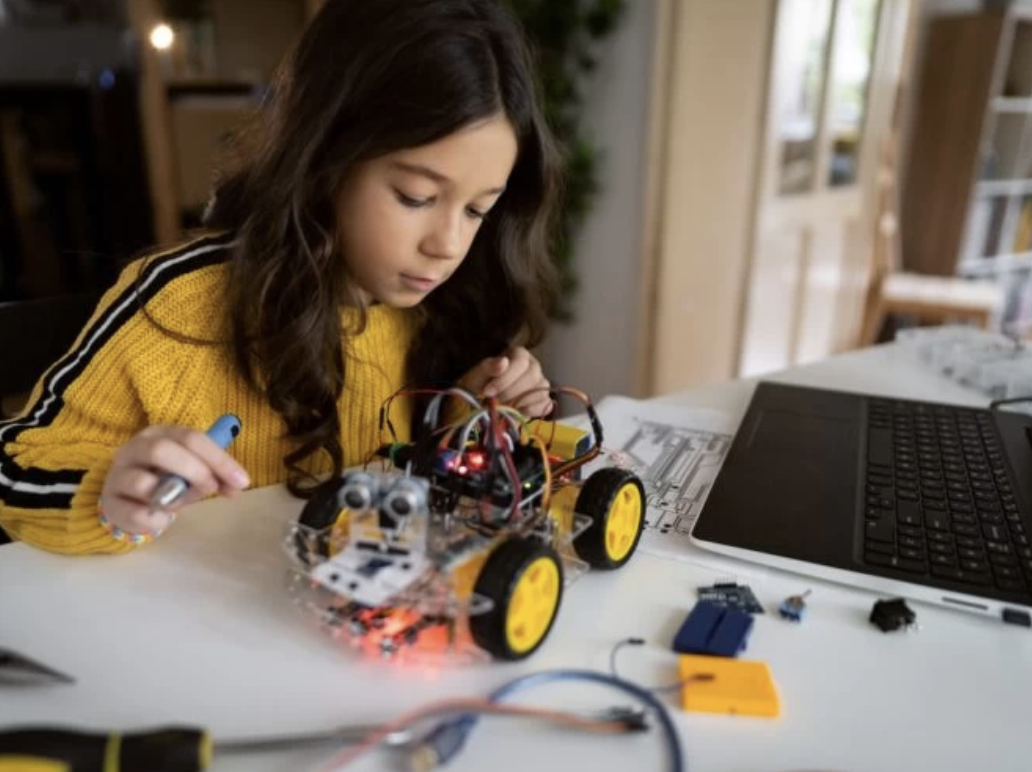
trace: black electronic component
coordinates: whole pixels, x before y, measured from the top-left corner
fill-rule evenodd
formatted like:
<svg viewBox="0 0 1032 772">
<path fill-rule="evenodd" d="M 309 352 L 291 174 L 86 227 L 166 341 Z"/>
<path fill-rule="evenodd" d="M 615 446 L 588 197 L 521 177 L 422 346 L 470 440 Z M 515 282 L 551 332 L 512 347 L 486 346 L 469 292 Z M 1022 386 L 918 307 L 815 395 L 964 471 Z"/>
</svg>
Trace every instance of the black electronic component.
<svg viewBox="0 0 1032 772">
<path fill-rule="evenodd" d="M 1002 620 L 1007 623 L 1025 627 L 1032 627 L 1032 616 L 1027 611 L 1011 608 L 1004 608 L 1002 612 Z"/>
<path fill-rule="evenodd" d="M 874 604 L 869 620 L 883 632 L 889 632 L 912 627 L 916 621 L 916 613 L 908 607 L 904 600 L 898 598 L 890 600 L 879 600 Z"/>
<path fill-rule="evenodd" d="M 461 453 L 448 449 L 441 450 L 431 478 L 436 487 L 465 497 L 490 502 L 493 506 L 506 507 L 513 505 L 514 492 L 511 479 L 501 465 L 506 462 L 500 454 L 491 454 L 485 449 L 468 449 Z M 517 445 L 510 454 L 520 486 L 520 498 L 525 499 L 540 492 L 545 480 L 544 462 L 538 449 L 529 445 Z"/>
<path fill-rule="evenodd" d="M 736 584 L 735 582 L 716 583 L 709 587 L 702 587 L 697 589 L 698 599 L 719 606 L 736 609 L 754 614 L 764 614 L 764 609 L 760 604 L 749 586 Z"/>
</svg>

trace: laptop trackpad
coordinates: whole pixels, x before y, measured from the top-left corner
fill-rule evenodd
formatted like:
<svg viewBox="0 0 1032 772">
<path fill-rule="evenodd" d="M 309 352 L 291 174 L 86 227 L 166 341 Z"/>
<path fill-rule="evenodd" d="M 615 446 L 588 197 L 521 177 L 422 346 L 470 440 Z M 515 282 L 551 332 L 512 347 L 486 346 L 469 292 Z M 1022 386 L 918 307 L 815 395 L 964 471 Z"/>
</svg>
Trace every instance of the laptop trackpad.
<svg viewBox="0 0 1032 772">
<path fill-rule="evenodd" d="M 840 419 L 785 410 L 764 410 L 754 432 L 751 444 L 757 453 L 786 453 L 790 455 L 793 463 L 811 459 L 819 461 L 827 456 L 829 445 L 846 442 L 849 437 L 850 423 Z"/>
<path fill-rule="evenodd" d="M 693 533 L 695 538 L 827 565 L 850 565 L 855 521 L 859 444 L 859 403 L 855 396 L 823 395 L 793 404 L 768 405 L 752 411 L 742 424 L 740 438 L 732 449 Z"/>
</svg>

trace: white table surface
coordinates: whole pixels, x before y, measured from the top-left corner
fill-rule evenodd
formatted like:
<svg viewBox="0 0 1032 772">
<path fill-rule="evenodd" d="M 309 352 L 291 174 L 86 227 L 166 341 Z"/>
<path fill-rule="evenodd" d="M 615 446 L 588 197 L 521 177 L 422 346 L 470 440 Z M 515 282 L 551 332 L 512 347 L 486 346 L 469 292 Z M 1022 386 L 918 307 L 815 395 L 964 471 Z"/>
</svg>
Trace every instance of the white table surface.
<svg viewBox="0 0 1032 772">
<path fill-rule="evenodd" d="M 282 524 L 296 516 L 302 506 L 278 487 L 250 491 L 237 504 L 214 500 L 194 507 L 159 542 L 129 556 L 68 559 L 18 544 L 0 548 L 0 643 L 77 676 L 76 685 L 0 691 L 0 725 L 62 722 L 78 726 L 126 730 L 172 722 L 205 726 L 222 738 L 322 729 L 346 723 L 384 720 L 429 701 L 448 696 L 480 696 L 518 674 L 554 667 L 607 668 L 610 647 L 625 636 L 642 636 L 650 645 L 621 653 L 622 675 L 647 684 L 669 682 L 676 672 L 669 641 L 695 600 L 695 588 L 729 576 L 748 581 L 769 613 L 788 595 L 812 587 L 806 620 L 798 627 L 769 614 L 758 617 L 744 657 L 769 663 L 783 704 L 780 718 L 774 720 L 684 713 L 669 699 L 692 772 L 789 772 L 793 770 L 834 770 L 842 772 L 946 771 L 1028 772 L 1032 767 L 1032 631 L 965 614 L 916 604 L 920 631 L 882 635 L 866 621 L 875 596 L 725 559 L 727 571 L 639 554 L 621 572 L 589 574 L 570 587 L 552 634 L 537 655 L 522 664 L 403 669 L 357 659 L 316 630 L 289 604 L 283 585 L 285 562 L 278 547 Z M 666 755 L 657 733 L 609 737 L 568 732 L 510 719 L 491 719 L 480 726 L 452 770 L 592 769 L 666 769 Z M 894 348 L 885 346 L 774 375 L 780 381 L 972 404 L 985 400 L 912 364 Z M 326 759 L 327 751 L 216 757 L 216 772 L 312 769 Z M 666 402 L 724 410 L 741 418 L 754 385 L 737 381 L 664 398 Z M 627 704 L 625 697 L 596 687 L 556 686 L 529 693 L 526 700 L 560 706 Z M 355 769 L 400 769 L 401 758 L 378 750 L 354 764 Z"/>
</svg>

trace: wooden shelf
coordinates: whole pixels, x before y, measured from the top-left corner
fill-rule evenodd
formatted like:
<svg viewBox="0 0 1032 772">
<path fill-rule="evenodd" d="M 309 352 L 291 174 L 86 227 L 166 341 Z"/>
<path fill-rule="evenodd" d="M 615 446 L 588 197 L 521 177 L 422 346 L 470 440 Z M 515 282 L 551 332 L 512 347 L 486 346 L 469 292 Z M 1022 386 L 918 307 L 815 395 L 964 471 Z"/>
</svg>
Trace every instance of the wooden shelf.
<svg viewBox="0 0 1032 772">
<path fill-rule="evenodd" d="M 976 196 L 980 198 L 999 196 L 1011 196 L 1032 194 L 1032 179 L 1010 179 L 1008 180 L 999 180 L 983 181 L 976 183 L 975 190 Z"/>
<path fill-rule="evenodd" d="M 184 96 L 202 95 L 207 96 L 245 96 L 252 95 L 264 89 L 264 84 L 256 81 L 229 80 L 215 79 L 174 79 L 166 82 L 165 86 L 170 99 L 174 99 Z"/>
<path fill-rule="evenodd" d="M 966 276 L 976 276 L 995 275 L 1022 268 L 1032 268 L 1032 252 L 1001 254 L 991 257 L 986 257 L 962 262 L 959 267 L 959 273 Z"/>
<path fill-rule="evenodd" d="M 997 112 L 1004 113 L 1027 114 L 1032 113 L 1032 98 L 1012 97 L 998 97 L 992 100 L 992 108 Z"/>
<path fill-rule="evenodd" d="M 929 24 L 921 80 L 918 91 L 903 218 L 904 263 L 910 271 L 947 276 L 951 274 L 996 281 L 1004 288 L 1005 300 L 998 320 L 999 324 L 1032 324 L 1032 207 L 1032 22 L 1032 3 L 1015 3 L 1002 12 L 978 11 L 934 17 Z"/>
<path fill-rule="evenodd" d="M 126 8 L 136 37 L 140 42 L 140 115 L 145 141 L 155 240 L 163 245 L 177 242 L 183 235 L 183 209 L 196 210 L 199 200 L 206 200 L 220 141 L 231 129 L 236 128 L 259 102 L 268 85 L 266 81 L 302 31 L 305 23 L 316 13 L 323 0 L 210 0 L 209 8 L 216 46 L 215 57 L 220 75 L 205 78 L 173 73 L 189 72 L 170 65 L 170 60 L 146 43 L 151 29 L 165 18 L 160 0 L 126 0 Z"/>
</svg>

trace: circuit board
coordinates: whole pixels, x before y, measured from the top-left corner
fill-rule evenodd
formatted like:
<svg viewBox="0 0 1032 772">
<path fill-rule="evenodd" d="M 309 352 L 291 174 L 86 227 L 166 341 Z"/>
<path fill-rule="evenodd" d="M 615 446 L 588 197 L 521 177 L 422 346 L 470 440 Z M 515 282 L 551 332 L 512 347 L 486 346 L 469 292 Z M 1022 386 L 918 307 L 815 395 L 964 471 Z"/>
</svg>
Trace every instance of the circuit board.
<svg viewBox="0 0 1032 772">
<path fill-rule="evenodd" d="M 728 607 L 755 614 L 761 614 L 765 613 L 752 591 L 747 585 L 739 585 L 735 583 L 717 583 L 710 587 L 702 587 L 697 589 L 699 601 L 707 601 L 719 606 Z"/>
</svg>

